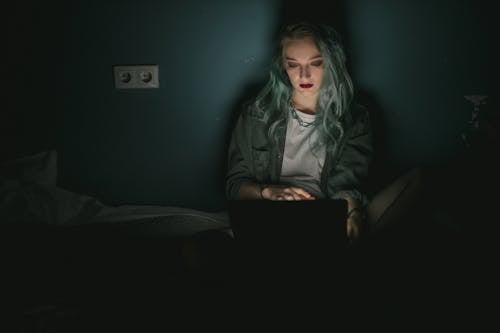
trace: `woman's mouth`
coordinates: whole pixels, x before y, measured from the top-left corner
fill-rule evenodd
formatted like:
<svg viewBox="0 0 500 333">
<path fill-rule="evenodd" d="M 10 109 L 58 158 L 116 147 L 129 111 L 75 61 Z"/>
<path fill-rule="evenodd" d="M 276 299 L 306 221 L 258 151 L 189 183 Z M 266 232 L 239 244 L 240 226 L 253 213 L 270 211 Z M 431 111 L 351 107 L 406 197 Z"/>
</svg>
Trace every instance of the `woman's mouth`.
<svg viewBox="0 0 500 333">
<path fill-rule="evenodd" d="M 310 83 L 308 84 L 299 84 L 300 87 L 304 89 L 308 89 L 312 87 L 314 85 Z"/>
</svg>

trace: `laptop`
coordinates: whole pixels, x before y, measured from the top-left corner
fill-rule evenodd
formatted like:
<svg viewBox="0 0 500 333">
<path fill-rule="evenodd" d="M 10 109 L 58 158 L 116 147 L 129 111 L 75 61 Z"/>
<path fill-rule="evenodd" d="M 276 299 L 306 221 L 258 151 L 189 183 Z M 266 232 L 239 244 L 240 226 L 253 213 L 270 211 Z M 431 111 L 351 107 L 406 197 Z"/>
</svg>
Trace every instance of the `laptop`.
<svg viewBox="0 0 500 333">
<path fill-rule="evenodd" d="M 256 264 L 267 269 L 271 267 L 291 268 L 296 269 L 318 265 L 326 261 L 331 262 L 342 256 L 348 244 L 346 230 L 347 204 L 346 200 L 333 200 L 320 199 L 309 201 L 279 201 L 257 200 L 235 200 L 228 203 L 229 220 L 237 247 L 247 264 Z"/>
</svg>

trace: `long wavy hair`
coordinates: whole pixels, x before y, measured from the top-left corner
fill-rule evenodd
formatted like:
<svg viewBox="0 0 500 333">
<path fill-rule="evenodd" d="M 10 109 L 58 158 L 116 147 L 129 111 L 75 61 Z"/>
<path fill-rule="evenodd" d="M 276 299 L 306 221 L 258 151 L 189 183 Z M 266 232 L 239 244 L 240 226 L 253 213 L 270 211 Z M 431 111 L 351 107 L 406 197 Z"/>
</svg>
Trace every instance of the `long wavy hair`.
<svg viewBox="0 0 500 333">
<path fill-rule="evenodd" d="M 319 139 L 317 143 L 321 145 L 325 145 L 328 152 L 334 152 L 337 148 L 344 135 L 345 127 L 350 121 L 350 115 L 349 111 L 353 97 L 353 84 L 346 67 L 346 57 L 338 34 L 332 27 L 325 25 L 317 25 L 306 22 L 286 26 L 279 35 L 279 41 L 272 60 L 268 81 L 249 106 L 265 121 L 269 140 L 278 143 L 277 129 L 280 125 L 285 124 L 290 112 L 291 100 L 294 89 L 286 73 L 284 57 L 284 45 L 287 39 L 301 39 L 305 37 L 313 37 L 323 58 L 324 75 L 318 99 L 316 114 L 316 127 Z"/>
</svg>

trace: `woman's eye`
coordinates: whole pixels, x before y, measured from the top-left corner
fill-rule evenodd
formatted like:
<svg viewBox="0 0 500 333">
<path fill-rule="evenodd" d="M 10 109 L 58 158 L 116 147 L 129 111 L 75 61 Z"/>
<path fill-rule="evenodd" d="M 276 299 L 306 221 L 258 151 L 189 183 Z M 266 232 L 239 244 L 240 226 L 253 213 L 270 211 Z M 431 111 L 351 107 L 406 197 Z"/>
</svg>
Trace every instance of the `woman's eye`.
<svg viewBox="0 0 500 333">
<path fill-rule="evenodd" d="M 294 63 L 289 63 L 287 64 L 288 68 L 294 68 L 298 67 L 298 65 Z"/>
<path fill-rule="evenodd" d="M 323 63 L 322 61 L 317 61 L 310 64 L 315 67 L 320 67 Z"/>
</svg>

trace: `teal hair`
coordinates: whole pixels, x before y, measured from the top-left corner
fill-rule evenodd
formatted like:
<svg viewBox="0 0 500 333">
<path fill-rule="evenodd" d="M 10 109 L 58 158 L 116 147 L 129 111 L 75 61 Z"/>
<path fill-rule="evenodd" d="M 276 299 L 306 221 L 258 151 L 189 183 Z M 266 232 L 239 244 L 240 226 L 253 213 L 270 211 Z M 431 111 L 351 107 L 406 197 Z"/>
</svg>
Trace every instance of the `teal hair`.
<svg viewBox="0 0 500 333">
<path fill-rule="evenodd" d="M 345 63 L 346 57 L 337 32 L 331 27 L 324 25 L 316 25 L 308 23 L 300 23 L 286 26 L 279 37 L 279 42 L 272 61 L 268 81 L 256 97 L 251 106 L 266 122 L 268 136 L 271 141 L 278 142 L 276 129 L 285 124 L 290 110 L 290 103 L 293 92 L 293 87 L 289 79 L 284 66 L 283 50 L 286 39 L 300 39 L 308 36 L 313 37 L 323 58 L 324 74 L 322 86 L 319 95 L 316 113 L 318 120 L 316 124 L 319 138 L 318 144 L 325 144 L 328 151 L 335 151 L 343 137 L 346 125 L 351 121 L 349 111 L 353 97 L 353 85 Z"/>
</svg>

